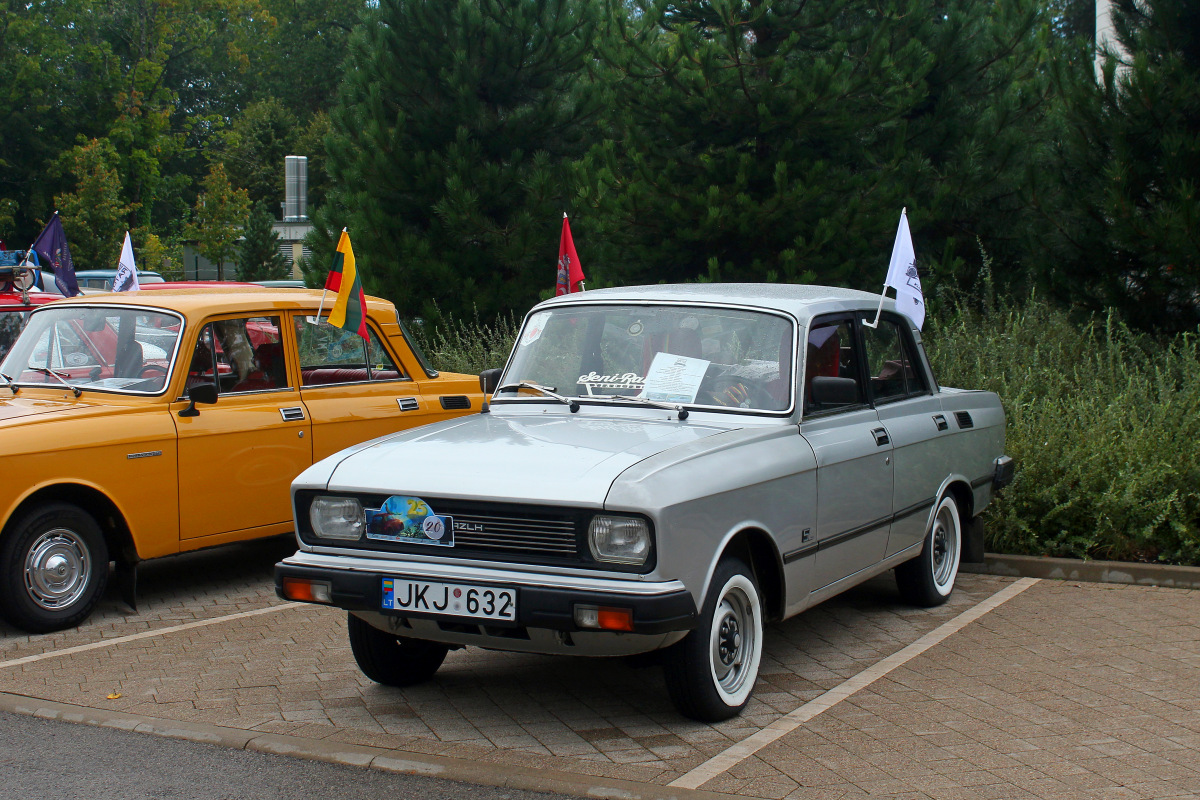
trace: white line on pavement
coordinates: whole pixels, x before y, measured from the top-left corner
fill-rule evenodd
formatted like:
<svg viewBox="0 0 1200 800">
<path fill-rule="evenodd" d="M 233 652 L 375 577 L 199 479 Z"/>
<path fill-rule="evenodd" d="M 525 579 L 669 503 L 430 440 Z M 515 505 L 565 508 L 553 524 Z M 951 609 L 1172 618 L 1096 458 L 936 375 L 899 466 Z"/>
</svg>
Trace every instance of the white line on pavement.
<svg viewBox="0 0 1200 800">
<path fill-rule="evenodd" d="M 966 611 L 897 652 L 857 674 L 696 767 L 670 783 L 671 787 L 695 789 L 730 769 L 745 759 L 928 650 L 950 636 L 1021 593 L 1041 580 L 1034 578 L 1022 578 Z"/>
<path fill-rule="evenodd" d="M 10 668 L 39 661 L 108 647 L 128 642 L 192 629 L 302 606 L 302 603 L 292 602 L 248 611 L 157 629 L 144 631 L 139 633 L 67 648 L 60 649 L 0 662 L 0 669 Z"/>
</svg>

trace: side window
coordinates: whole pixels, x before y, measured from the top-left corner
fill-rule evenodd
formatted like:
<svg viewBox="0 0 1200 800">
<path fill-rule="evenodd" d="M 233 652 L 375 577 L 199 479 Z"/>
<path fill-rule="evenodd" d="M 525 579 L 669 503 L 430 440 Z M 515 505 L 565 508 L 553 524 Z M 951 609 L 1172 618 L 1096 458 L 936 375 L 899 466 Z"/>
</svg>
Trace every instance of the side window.
<svg viewBox="0 0 1200 800">
<path fill-rule="evenodd" d="M 277 317 L 252 317 L 217 321 L 207 324 L 202 330 L 192 353 L 187 382 L 188 387 L 201 383 L 217 383 L 220 394 L 263 391 L 290 388 L 292 384 L 288 376 L 281 339 L 281 319 Z"/>
<path fill-rule="evenodd" d="M 809 327 L 805 358 L 804 415 L 827 412 L 863 403 L 863 394 L 851 320 L 817 321 Z"/>
<path fill-rule="evenodd" d="M 297 315 L 294 320 L 301 361 L 301 386 L 308 386 L 406 379 L 404 372 L 396 365 L 374 330 L 368 326 L 368 339 L 364 341 L 357 333 L 330 325 L 324 316 L 317 324 L 315 316 Z"/>
<path fill-rule="evenodd" d="M 864 328 L 864 337 L 872 398 L 879 403 L 923 393 L 925 389 L 924 384 L 914 366 L 916 361 L 910 344 L 897 323 L 883 318 L 877 328 Z"/>
</svg>

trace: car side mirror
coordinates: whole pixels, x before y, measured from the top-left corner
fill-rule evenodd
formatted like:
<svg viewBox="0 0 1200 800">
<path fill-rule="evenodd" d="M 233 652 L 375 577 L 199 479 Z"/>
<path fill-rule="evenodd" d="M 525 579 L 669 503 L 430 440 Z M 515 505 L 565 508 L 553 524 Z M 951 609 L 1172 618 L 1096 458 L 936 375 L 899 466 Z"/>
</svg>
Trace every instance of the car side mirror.
<svg viewBox="0 0 1200 800">
<path fill-rule="evenodd" d="M 481 391 L 486 394 L 492 394 L 498 386 L 499 379 L 502 369 L 497 368 L 482 371 L 479 376 Z"/>
<path fill-rule="evenodd" d="M 830 406 L 840 406 L 856 404 L 860 401 L 858 382 L 852 378 L 848 378 L 824 376 L 814 376 L 811 381 L 811 400 L 814 405 L 823 407 Z"/>
<path fill-rule="evenodd" d="M 204 383 L 193 386 L 186 391 L 185 395 L 190 402 L 189 406 L 177 413 L 181 417 L 194 417 L 199 415 L 199 411 L 196 407 L 196 403 L 209 404 L 216 404 L 218 397 L 218 389 L 216 385 L 211 383 Z"/>
</svg>

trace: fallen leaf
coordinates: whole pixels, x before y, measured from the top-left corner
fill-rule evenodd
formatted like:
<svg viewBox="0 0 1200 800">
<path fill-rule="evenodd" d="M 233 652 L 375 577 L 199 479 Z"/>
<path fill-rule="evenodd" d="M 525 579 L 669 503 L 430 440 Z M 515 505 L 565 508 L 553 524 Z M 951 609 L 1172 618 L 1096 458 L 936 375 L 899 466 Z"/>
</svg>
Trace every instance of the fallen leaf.
<svg viewBox="0 0 1200 800">
<path fill-rule="evenodd" d="M 113 700 L 118 699 L 122 697 L 122 693 L 111 693 L 107 695 L 106 699 Z"/>
</svg>

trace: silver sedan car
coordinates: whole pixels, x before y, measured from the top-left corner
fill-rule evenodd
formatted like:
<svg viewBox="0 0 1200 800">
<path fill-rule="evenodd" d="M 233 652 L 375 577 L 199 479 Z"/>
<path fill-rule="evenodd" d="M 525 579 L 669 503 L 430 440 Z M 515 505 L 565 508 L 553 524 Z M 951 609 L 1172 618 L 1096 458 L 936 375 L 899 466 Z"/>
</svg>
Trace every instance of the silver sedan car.
<svg viewBox="0 0 1200 800">
<path fill-rule="evenodd" d="M 431 678 L 450 649 L 468 646 L 535 653 L 613 656 L 660 651 L 670 693 L 681 713 L 706 722 L 729 718 L 745 707 L 759 672 L 765 622 L 789 617 L 884 571 L 894 569 L 901 598 L 924 607 L 940 604 L 951 594 L 963 553 L 983 552 L 979 514 L 1012 475 L 1012 460 L 1003 455 L 1005 419 L 994 393 L 940 387 L 931 371 L 918 330 L 887 301 L 875 327 L 879 295 L 819 286 L 706 284 L 604 289 L 543 301 L 528 314 L 506 367 L 480 376 L 492 399 L 482 413 L 378 438 L 335 454 L 302 473 L 291 486 L 299 551 L 276 566 L 276 589 L 282 597 L 346 608 L 351 648 L 363 673 L 382 684 L 404 686 Z"/>
</svg>

